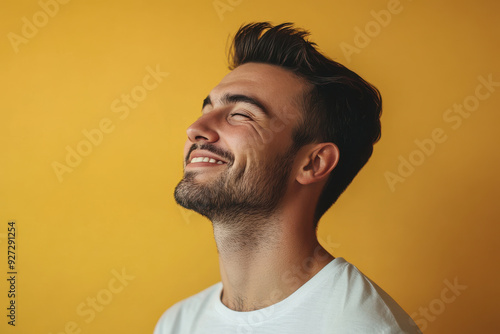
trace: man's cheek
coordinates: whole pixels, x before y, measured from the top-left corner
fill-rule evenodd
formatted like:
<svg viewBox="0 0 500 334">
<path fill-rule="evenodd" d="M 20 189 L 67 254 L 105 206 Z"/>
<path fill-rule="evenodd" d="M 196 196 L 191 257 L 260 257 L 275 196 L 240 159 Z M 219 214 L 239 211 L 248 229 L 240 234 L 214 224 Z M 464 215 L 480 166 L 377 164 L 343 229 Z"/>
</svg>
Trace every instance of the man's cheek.
<svg viewBox="0 0 500 334">
<path fill-rule="evenodd" d="M 246 157 L 244 158 L 247 160 L 254 160 L 259 157 L 258 156 L 262 154 L 262 153 L 266 147 L 266 144 L 262 142 L 263 141 L 259 138 L 252 138 L 245 141 L 241 149 L 242 155 Z"/>
</svg>

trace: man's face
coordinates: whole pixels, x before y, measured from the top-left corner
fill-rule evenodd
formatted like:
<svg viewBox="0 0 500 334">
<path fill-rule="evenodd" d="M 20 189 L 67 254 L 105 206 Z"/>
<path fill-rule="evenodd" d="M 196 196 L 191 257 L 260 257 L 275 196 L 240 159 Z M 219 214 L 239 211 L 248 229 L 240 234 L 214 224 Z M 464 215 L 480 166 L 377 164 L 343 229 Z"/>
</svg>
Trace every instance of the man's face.
<svg viewBox="0 0 500 334">
<path fill-rule="evenodd" d="M 301 121 L 301 103 L 307 84 L 292 73 L 279 67 L 267 64 L 247 63 L 236 68 L 230 73 L 213 89 L 205 100 L 201 117 L 187 129 L 188 138 L 184 150 L 184 177 L 175 190 L 175 201 L 186 208 L 196 211 L 214 221 L 234 222 L 245 217 L 269 217 L 278 207 L 291 181 L 290 174 L 293 167 L 295 152 L 292 140 L 292 131 Z"/>
</svg>

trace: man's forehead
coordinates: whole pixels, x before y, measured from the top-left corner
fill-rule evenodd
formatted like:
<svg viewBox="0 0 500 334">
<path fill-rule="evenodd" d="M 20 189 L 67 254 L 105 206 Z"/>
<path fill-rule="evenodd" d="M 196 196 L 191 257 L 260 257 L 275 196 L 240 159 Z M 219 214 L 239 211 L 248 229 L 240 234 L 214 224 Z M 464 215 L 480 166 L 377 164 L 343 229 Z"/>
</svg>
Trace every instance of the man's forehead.
<svg viewBox="0 0 500 334">
<path fill-rule="evenodd" d="M 268 86 L 283 87 L 289 88 L 291 91 L 296 90 L 300 90 L 306 85 L 306 81 L 296 75 L 291 71 L 276 65 L 260 63 L 246 63 L 237 67 L 228 74 L 221 80 L 220 84 L 238 81 L 245 82 L 248 84 L 256 84 Z"/>
<path fill-rule="evenodd" d="M 310 84 L 290 71 L 278 66 L 274 65 L 258 63 L 247 63 L 237 67 L 223 78 L 217 86 L 211 91 L 210 96 L 213 100 L 219 98 L 228 93 L 235 94 L 245 94 L 260 100 L 264 104 L 269 107 L 269 110 L 274 114 L 280 114 L 284 111 L 289 113 L 293 110 L 302 111 L 305 93 L 310 89 Z"/>
</svg>

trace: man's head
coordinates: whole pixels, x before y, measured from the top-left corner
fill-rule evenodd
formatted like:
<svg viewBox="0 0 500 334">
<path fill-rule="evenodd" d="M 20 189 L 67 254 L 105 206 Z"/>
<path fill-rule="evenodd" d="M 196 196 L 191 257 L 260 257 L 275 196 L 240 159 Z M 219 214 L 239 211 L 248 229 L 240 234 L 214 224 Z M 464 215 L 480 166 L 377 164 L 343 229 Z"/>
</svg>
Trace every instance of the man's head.
<svg viewBox="0 0 500 334">
<path fill-rule="evenodd" d="M 254 228 L 256 222 L 265 220 L 275 214 L 290 182 L 290 175 L 296 151 L 292 141 L 292 129 L 300 124 L 301 97 L 307 85 L 305 81 L 289 71 L 273 65 L 254 63 L 240 65 L 230 73 L 212 90 L 203 103 L 202 116 L 187 129 L 188 139 L 185 146 L 185 177 L 176 188 L 175 197 L 180 205 L 198 212 L 206 216 L 215 223 L 227 223 L 234 227 L 240 220 L 246 224 L 251 220 Z"/>
<path fill-rule="evenodd" d="M 176 199 L 182 205 L 206 215 L 210 218 L 224 206 L 220 201 L 229 201 L 229 205 L 235 207 L 243 201 L 252 202 L 242 210 L 253 208 L 262 210 L 262 204 L 269 203 L 266 210 L 275 210 L 286 190 L 295 155 L 302 147 L 317 143 L 333 143 L 340 153 L 335 161 L 330 159 L 331 166 L 317 205 L 314 216 L 315 223 L 336 200 L 371 156 L 374 143 L 380 138 L 380 127 L 381 99 L 378 90 L 353 72 L 319 53 L 314 44 L 306 40 L 307 32 L 292 28 L 291 23 L 273 26 L 268 23 L 256 23 L 241 27 L 234 38 L 230 56 L 230 67 L 233 71 L 221 81 L 204 102 L 203 116 L 188 129 L 189 140 L 186 145 L 186 174 L 176 190 Z M 203 149 L 224 159 L 222 164 L 212 166 L 191 164 L 192 152 L 204 153 Z M 225 192 L 225 196 L 211 200 L 215 195 L 214 191 Z M 242 116 L 237 110 L 243 106 L 245 111 Z M 264 200 L 257 204 L 255 200 L 256 195 Z M 202 205 L 209 214 L 199 210 Z M 196 196 L 187 194 L 196 190 Z"/>
</svg>

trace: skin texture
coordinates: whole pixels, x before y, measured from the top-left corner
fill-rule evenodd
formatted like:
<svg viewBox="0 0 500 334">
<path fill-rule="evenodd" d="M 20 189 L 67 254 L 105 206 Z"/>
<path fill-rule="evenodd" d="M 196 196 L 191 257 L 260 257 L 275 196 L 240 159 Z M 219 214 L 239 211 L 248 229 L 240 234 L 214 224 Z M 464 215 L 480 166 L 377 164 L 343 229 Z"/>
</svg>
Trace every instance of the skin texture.
<svg viewBox="0 0 500 334">
<path fill-rule="evenodd" d="M 238 67 L 228 74 L 210 93 L 204 104 L 201 117 L 189 127 L 184 151 L 185 155 L 184 178 L 176 188 L 175 197 L 178 203 L 208 217 L 212 222 L 218 251 L 223 288 L 221 299 L 226 306 L 236 311 L 248 311 L 262 308 L 283 300 L 313 276 L 334 258 L 318 243 L 314 226 L 314 208 L 328 176 L 338 162 L 340 150 L 332 143 L 313 143 L 294 150 L 292 138 L 293 129 L 303 120 L 302 96 L 311 89 L 309 84 L 288 70 L 270 64 L 248 63 Z M 205 162 L 191 162 L 192 157 L 206 156 L 225 162 L 221 165 Z"/>
</svg>

